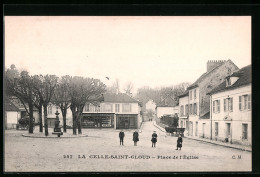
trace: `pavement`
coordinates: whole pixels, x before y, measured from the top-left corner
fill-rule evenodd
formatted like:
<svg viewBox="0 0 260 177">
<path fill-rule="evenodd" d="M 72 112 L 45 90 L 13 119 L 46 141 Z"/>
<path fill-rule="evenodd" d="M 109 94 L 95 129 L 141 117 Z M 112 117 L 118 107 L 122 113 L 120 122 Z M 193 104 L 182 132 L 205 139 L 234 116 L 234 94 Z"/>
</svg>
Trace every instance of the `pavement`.
<svg viewBox="0 0 260 177">
<path fill-rule="evenodd" d="M 219 141 L 212 140 L 203 138 L 201 138 L 193 136 L 185 136 L 185 138 L 187 138 L 198 141 L 209 143 L 221 146 L 226 146 L 224 147 L 232 148 L 245 151 L 252 152 L 252 146 L 243 145 L 237 144 L 232 144 Z M 166 133 L 165 129 L 160 126 L 154 121 L 153 123 L 156 128 L 161 131 Z"/>
<path fill-rule="evenodd" d="M 139 134 L 139 141 L 135 147 L 132 139 L 134 130 L 125 130 L 124 146 L 120 146 L 118 134 L 120 130 L 110 129 L 83 129 L 82 133 L 89 136 L 77 138 L 33 138 L 22 136 L 26 131 L 8 130 L 5 131 L 4 142 L 4 171 L 7 172 L 97 172 L 217 172 L 231 172 L 235 171 L 243 172 L 252 170 L 252 153 L 249 152 L 208 143 L 185 138 L 183 138 L 183 146 L 181 150 L 176 150 L 176 145 L 177 137 L 167 136 L 165 132 L 161 131 L 153 125 L 153 122 L 145 122 L 142 126 L 142 130 Z M 154 130 L 158 133 L 158 141 L 155 148 L 151 148 L 151 136 Z M 68 134 L 72 134 L 72 130 L 68 130 Z"/>
</svg>

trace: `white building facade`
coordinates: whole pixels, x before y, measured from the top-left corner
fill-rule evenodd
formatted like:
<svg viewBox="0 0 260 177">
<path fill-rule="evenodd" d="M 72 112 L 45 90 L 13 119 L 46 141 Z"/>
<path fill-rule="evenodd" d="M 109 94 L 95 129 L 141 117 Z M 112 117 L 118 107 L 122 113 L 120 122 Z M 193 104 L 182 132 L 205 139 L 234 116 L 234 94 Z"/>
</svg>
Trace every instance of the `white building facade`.
<svg viewBox="0 0 260 177">
<path fill-rule="evenodd" d="M 135 129 L 139 128 L 142 122 L 142 117 L 140 114 L 141 110 L 141 106 L 139 102 L 126 94 L 120 93 L 118 94 L 104 94 L 104 101 L 97 105 L 90 103 L 86 103 L 86 104 L 83 110 L 82 117 L 82 128 L 104 128 L 125 129 Z M 58 109 L 59 115 L 60 125 L 63 125 L 63 120 L 60 108 L 53 104 L 49 104 L 47 114 L 48 112 L 48 123 L 49 127 L 53 127 L 55 124 L 56 112 Z M 66 121 L 67 125 L 72 126 L 73 124 L 72 117 L 72 113 L 69 107 L 67 110 Z"/>
<path fill-rule="evenodd" d="M 189 98 L 187 90 L 185 94 L 184 92 L 184 94 L 179 96 L 179 127 L 181 128 L 185 128 L 185 130 L 184 134 L 187 135 L 188 131 L 187 130 L 187 126 L 189 125 L 188 121 L 189 111 Z"/>
<path fill-rule="evenodd" d="M 251 66 L 247 67 L 243 68 L 237 73 L 232 76 L 227 78 L 226 82 L 222 83 L 219 88 L 216 89 L 209 93 L 211 96 L 211 122 L 212 130 L 211 128 L 212 139 L 218 141 L 222 141 L 231 143 L 235 143 L 247 145 L 252 145 L 252 113 L 251 109 L 252 105 L 251 102 L 252 98 L 251 93 Z"/>
</svg>

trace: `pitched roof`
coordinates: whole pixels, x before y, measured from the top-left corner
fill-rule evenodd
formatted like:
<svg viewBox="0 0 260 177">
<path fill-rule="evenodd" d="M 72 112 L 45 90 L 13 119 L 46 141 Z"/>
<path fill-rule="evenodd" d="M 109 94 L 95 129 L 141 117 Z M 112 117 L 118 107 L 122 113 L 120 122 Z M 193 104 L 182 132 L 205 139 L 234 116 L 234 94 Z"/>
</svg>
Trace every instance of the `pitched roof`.
<svg viewBox="0 0 260 177">
<path fill-rule="evenodd" d="M 215 70 L 223 65 L 228 62 L 232 62 L 233 63 L 230 59 L 226 61 L 217 66 L 208 72 L 203 73 L 196 81 L 187 88 L 187 90 L 189 90 L 193 88 L 198 87 L 198 85 L 202 80 L 203 82 L 203 78 L 204 79 L 211 73 Z"/>
<path fill-rule="evenodd" d="M 251 79 L 251 65 L 247 65 L 249 66 L 244 67 L 238 71 L 234 73 L 230 76 L 228 77 L 239 77 L 239 78 L 233 85 L 226 87 L 226 81 L 223 82 L 208 93 L 207 94 L 211 95 L 215 93 L 217 93 L 223 91 L 234 89 L 239 87 L 242 86 L 249 84 L 252 82 Z"/>
<path fill-rule="evenodd" d="M 104 97 L 104 102 L 112 102 L 116 103 L 114 102 L 123 103 L 139 103 L 139 101 L 131 97 L 124 93 L 113 94 L 111 93 L 107 93 L 103 95 Z"/>
<path fill-rule="evenodd" d="M 189 91 L 188 90 L 185 90 L 185 92 L 177 97 L 181 98 L 189 95 Z"/>
<path fill-rule="evenodd" d="M 20 111 L 19 108 L 17 108 L 7 97 L 5 100 L 5 111 Z"/>
<path fill-rule="evenodd" d="M 163 100 L 157 104 L 156 103 L 156 107 L 172 107 L 176 106 L 175 100 L 170 96 L 168 95 L 166 96 L 165 96 Z"/>
<path fill-rule="evenodd" d="M 210 117 L 210 112 L 209 111 L 200 116 L 200 119 L 209 119 Z"/>
<path fill-rule="evenodd" d="M 21 104 L 19 99 L 16 97 L 11 97 L 9 100 L 21 111 L 25 111 L 26 109 L 25 110 L 24 105 Z M 38 111 L 38 110 L 34 105 L 33 109 L 34 111 Z M 26 103 L 25 102 L 26 108 L 29 108 L 28 104 Z"/>
</svg>

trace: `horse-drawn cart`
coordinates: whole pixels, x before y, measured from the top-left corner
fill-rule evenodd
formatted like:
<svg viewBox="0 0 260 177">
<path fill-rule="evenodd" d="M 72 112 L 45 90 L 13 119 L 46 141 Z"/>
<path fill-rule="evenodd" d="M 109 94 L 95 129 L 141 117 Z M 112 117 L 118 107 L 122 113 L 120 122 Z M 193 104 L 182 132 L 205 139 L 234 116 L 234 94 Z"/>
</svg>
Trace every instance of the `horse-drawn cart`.
<svg viewBox="0 0 260 177">
<path fill-rule="evenodd" d="M 181 128 L 171 127 L 165 127 L 166 132 L 170 135 L 173 136 L 177 136 L 181 135 L 183 138 L 184 134 L 185 128 Z"/>
</svg>

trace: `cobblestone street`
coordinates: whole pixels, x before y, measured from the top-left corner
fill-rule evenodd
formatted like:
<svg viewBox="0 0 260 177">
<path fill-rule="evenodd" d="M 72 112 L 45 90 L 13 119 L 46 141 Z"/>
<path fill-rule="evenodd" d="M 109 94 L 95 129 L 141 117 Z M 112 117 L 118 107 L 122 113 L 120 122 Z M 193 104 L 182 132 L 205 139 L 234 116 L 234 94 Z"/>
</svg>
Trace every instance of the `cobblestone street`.
<svg viewBox="0 0 260 177">
<path fill-rule="evenodd" d="M 251 171 L 251 152 L 243 151 L 184 138 L 182 151 L 176 150 L 176 137 L 170 137 L 156 128 L 151 122 L 145 122 L 141 133 L 139 133 L 139 141 L 137 146 L 134 146 L 132 139 L 133 130 L 125 130 L 125 138 L 124 146 L 120 146 L 118 136 L 119 130 L 109 129 L 83 129 L 83 133 L 88 135 L 88 137 L 70 138 L 33 138 L 20 136 L 28 132 L 23 131 L 9 130 L 5 130 L 5 139 L 4 160 L 6 172 L 74 172 L 95 172 L 93 171 L 106 172 L 114 171 L 121 172 L 126 172 L 130 171 L 139 172 L 163 172 L 200 171 Z M 156 148 L 151 148 L 151 135 L 154 129 L 157 131 L 158 137 Z M 34 132 L 38 133 L 37 128 Z"/>
</svg>

